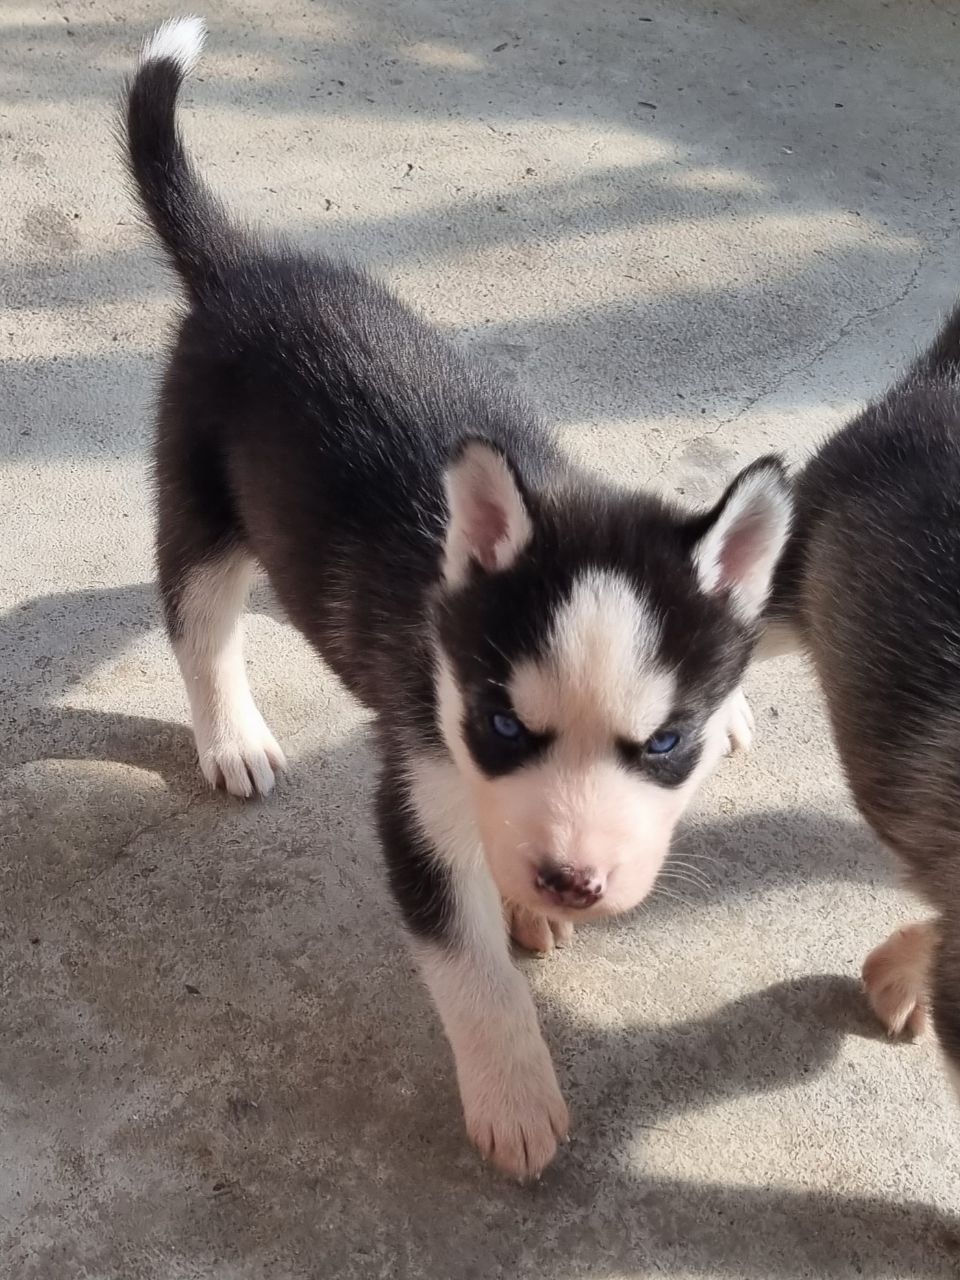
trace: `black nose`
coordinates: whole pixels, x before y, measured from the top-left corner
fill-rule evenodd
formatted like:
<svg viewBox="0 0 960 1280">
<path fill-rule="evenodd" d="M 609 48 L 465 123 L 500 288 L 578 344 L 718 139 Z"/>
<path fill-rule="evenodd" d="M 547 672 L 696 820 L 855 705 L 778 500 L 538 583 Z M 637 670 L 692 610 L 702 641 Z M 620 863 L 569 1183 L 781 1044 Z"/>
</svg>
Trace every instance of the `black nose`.
<svg viewBox="0 0 960 1280">
<path fill-rule="evenodd" d="M 538 873 L 536 879 L 536 887 L 560 905 L 573 908 L 586 908 L 596 903 L 603 894 L 603 881 L 592 868 L 576 868 L 551 864 L 545 864 Z"/>
</svg>

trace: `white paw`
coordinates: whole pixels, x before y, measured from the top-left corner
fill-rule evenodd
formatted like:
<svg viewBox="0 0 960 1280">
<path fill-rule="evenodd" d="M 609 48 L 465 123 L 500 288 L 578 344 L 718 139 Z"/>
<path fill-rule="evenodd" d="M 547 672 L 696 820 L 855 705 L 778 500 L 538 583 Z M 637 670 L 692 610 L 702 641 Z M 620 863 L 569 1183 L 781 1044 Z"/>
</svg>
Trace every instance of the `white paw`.
<svg viewBox="0 0 960 1280">
<path fill-rule="evenodd" d="M 505 900 L 503 905 L 509 932 L 512 939 L 518 946 L 537 956 L 546 956 L 556 947 L 562 947 L 571 941 L 574 931 L 573 923 L 563 920 L 555 920 L 524 906 Z"/>
<path fill-rule="evenodd" d="M 284 755 L 256 707 L 251 705 L 242 715 L 228 721 L 196 728 L 197 750 L 202 772 L 212 788 L 224 788 L 232 795 L 242 798 L 268 795 L 274 787 L 277 773 L 287 768 Z"/>
<path fill-rule="evenodd" d="M 558 1143 L 566 1137 L 569 1126 L 568 1110 L 560 1091 L 546 1045 L 537 1032 L 536 1039 L 531 1038 L 522 1055 L 514 1051 L 508 1056 L 492 1057 L 483 1064 L 474 1061 L 459 1071 L 461 1095 L 468 1135 L 482 1156 L 507 1175 L 523 1181 L 537 1178 L 554 1157 Z"/>
<path fill-rule="evenodd" d="M 755 728 L 755 719 L 742 688 L 738 688 L 728 701 L 729 717 L 727 727 L 727 743 L 726 754 L 730 755 L 737 751 L 748 752 L 752 745 Z"/>
<path fill-rule="evenodd" d="M 862 968 L 863 983 L 871 1007 L 891 1036 L 907 1035 L 912 1037 L 921 1035 L 927 1023 L 927 1003 L 926 990 L 930 961 L 935 939 L 932 925 L 928 922 L 918 922 L 896 932 L 869 954 Z"/>
</svg>

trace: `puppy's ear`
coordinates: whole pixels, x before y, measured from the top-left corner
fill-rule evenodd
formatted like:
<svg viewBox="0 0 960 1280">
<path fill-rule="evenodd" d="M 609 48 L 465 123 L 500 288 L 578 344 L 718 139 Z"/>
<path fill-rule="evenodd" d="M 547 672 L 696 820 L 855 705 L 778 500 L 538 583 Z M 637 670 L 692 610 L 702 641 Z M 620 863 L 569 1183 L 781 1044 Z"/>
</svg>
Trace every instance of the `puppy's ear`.
<svg viewBox="0 0 960 1280">
<path fill-rule="evenodd" d="M 694 565 L 702 590 L 708 594 L 725 594 L 741 620 L 748 625 L 756 621 L 766 602 L 775 568 L 788 537 L 793 506 L 792 490 L 782 459 L 771 454 L 747 466 L 731 483 L 717 506 L 703 521 L 693 554 Z"/>
<path fill-rule="evenodd" d="M 520 487 L 508 461 L 496 447 L 484 441 L 470 440 L 461 447 L 447 468 L 445 482 L 449 514 L 445 545 L 444 576 L 449 586 L 456 586 L 464 581 L 471 562 L 489 574 L 509 568 L 532 537 L 532 525 Z"/>
</svg>

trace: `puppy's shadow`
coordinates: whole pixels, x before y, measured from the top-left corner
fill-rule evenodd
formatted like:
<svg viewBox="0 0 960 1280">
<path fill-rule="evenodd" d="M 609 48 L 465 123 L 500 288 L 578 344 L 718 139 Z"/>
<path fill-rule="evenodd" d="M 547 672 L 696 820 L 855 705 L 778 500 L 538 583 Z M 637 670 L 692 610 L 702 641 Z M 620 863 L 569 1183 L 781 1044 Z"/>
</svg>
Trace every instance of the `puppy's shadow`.
<svg viewBox="0 0 960 1280">
<path fill-rule="evenodd" d="M 870 1012 L 855 979 L 833 975 L 811 975 L 782 982 L 735 1000 L 715 1013 L 683 1023 L 644 1025 L 611 1031 L 580 1020 L 572 1024 L 570 1010 L 544 1010 L 545 1033 L 574 1080 L 581 1081 L 577 1128 L 598 1151 L 608 1145 L 603 1136 L 608 1127 L 658 1128 L 668 1119 L 727 1099 L 799 1085 L 829 1069 L 848 1034 L 875 1036 Z"/>
<path fill-rule="evenodd" d="M 545 1030 L 573 1113 L 573 1138 L 537 1186 L 520 1192 L 488 1174 L 463 1150 L 459 1110 L 451 1083 L 398 1107 L 389 1097 L 391 1142 L 381 1149 L 376 1188 L 370 1188 L 369 1210 L 383 1236 L 408 1243 L 430 1276 L 436 1203 L 452 1195 L 478 1202 L 481 1212 L 463 1218 L 457 1242 L 464 1259 L 490 1258 L 489 1220 L 498 1221 L 496 1259 L 504 1275 L 575 1277 L 676 1273 L 771 1280 L 811 1274 L 830 1280 L 856 1276 L 953 1277 L 960 1252 L 960 1218 L 925 1203 L 846 1193 L 840 1188 L 759 1187 L 726 1180 L 687 1179 L 646 1174 L 643 1148 L 653 1130 L 669 1127 L 676 1144 L 686 1145 L 684 1118 L 704 1108 L 738 1098 L 796 1090 L 796 1130 L 808 1125 L 812 1143 L 818 1131 L 815 1092 L 803 1092 L 834 1065 L 846 1035 L 863 1033 L 870 1019 L 854 980 L 817 974 L 752 992 L 699 1019 L 602 1029 L 574 1009 L 543 1009 Z M 353 1118 L 345 1114 L 325 1136 L 346 1149 L 355 1133 Z M 751 1132 L 738 1132 L 738 1164 L 750 1157 Z M 433 1036 L 412 1018 L 409 1034 L 414 1041 Z M 416 1175 L 411 1177 L 410 1152 L 416 1153 Z M 536 1266 L 531 1267 L 531 1241 L 535 1241 Z M 379 1096 L 373 1080 L 365 1093 Z"/>
<path fill-rule="evenodd" d="M 482 1209 L 458 1220 L 458 1257 L 496 1260 L 506 1275 L 650 1274 L 672 1259 L 683 1272 L 768 1280 L 800 1274 L 941 1277 L 955 1274 L 958 1221 L 930 1206 L 816 1189 L 792 1190 L 644 1175 L 635 1146 L 666 1125 L 683 1141 L 683 1117 L 726 1100 L 802 1087 L 829 1070 L 848 1034 L 873 1034 L 869 1013 L 853 980 L 820 975 L 776 984 L 693 1020 L 600 1028 L 577 1009 L 543 1003 L 543 1024 L 575 1113 L 576 1137 L 536 1190 L 521 1191 L 482 1170 L 465 1146 L 455 1090 L 435 1018 L 402 959 L 385 981 L 383 947 L 402 955 L 392 922 L 337 929 L 373 870 L 375 846 L 356 823 L 356 752 L 329 762 L 322 783 L 322 824 L 304 835 L 315 856 L 274 851 L 269 884 L 241 866 L 229 895 L 219 874 L 212 881 L 228 959 L 224 972 L 245 974 L 272 965 L 279 975 L 241 1060 L 236 1053 L 237 1018 L 192 1003 L 177 1007 L 178 1035 L 150 1034 L 150 1069 L 177 1098 L 196 1079 L 217 1099 L 224 1091 L 218 1047 L 258 1106 L 256 1126 L 216 1122 L 223 1163 L 268 1204 L 284 1204 L 284 1235 L 306 1258 L 322 1248 L 327 1274 L 351 1274 L 358 1232 L 316 1237 L 317 1205 L 349 1200 L 349 1221 L 404 1253 L 425 1276 L 437 1273 L 437 1204 L 456 1195 Z M 70 690 L 160 622 L 154 588 L 141 585 L 34 600 L 0 620 L 4 765 L 51 757 L 117 761 L 160 772 L 174 789 L 199 790 L 188 728 L 145 717 L 70 708 Z M 109 898 L 110 949 L 67 972 L 74 998 L 90 1006 L 118 1040 L 142 1043 L 144 1008 L 170 1017 L 153 941 L 143 953 L 144 917 L 135 876 Z M 724 858 L 724 873 L 706 894 L 746 894 L 776 875 L 827 875 L 830 850 L 821 816 L 788 815 L 797 857 L 775 866 L 784 817 L 773 812 L 695 825 L 685 838 Z M 224 1248 L 243 1265 L 259 1266 L 263 1225 L 244 1194 L 218 1199 L 218 1217 L 198 1216 L 193 1198 L 171 1191 L 161 1210 L 193 1267 Z M 180 1123 L 136 1132 L 138 1148 L 183 1168 L 185 1186 L 203 1173 L 183 1148 Z M 111 1229 L 135 1243 L 159 1209 L 153 1189 L 110 1204 Z M 284 953 L 297 941 L 295 906 L 305 896 L 330 915 L 327 928 L 310 929 L 310 964 L 302 970 Z M 111 954 L 120 954 L 151 999 L 116 1000 Z M 178 941 L 177 964 L 191 975 L 205 963 L 204 930 L 188 931 Z M 289 910 L 257 932 L 248 913 L 266 911 L 275 883 L 289 886 Z M 75 918 L 75 902 L 63 894 L 51 904 L 47 936 L 61 938 Z M 304 1088 L 304 1062 L 323 1061 L 327 1087 Z M 859 857 L 841 858 L 830 874 L 862 876 Z M 52 1009 L 51 1052 L 70 1045 Z M 206 838 L 203 832 L 176 855 L 198 859 Z M 240 830 L 256 813 L 239 809 L 226 826 Z M 339 887 L 336 865 L 352 862 L 351 879 Z M 34 1077 L 25 1063 L 19 1077 L 26 1099 Z M 797 1123 L 817 1127 L 800 1103 Z M 376 1150 L 375 1173 L 363 1155 Z M 202 887 L 202 858 L 192 874 Z M 291 1046 L 278 1060 L 275 1043 Z"/>
<path fill-rule="evenodd" d="M 727 817 L 700 813 L 682 823 L 653 893 L 644 906 L 644 919 L 653 922 L 718 901 L 741 899 L 800 884 L 839 882 L 871 885 L 896 882 L 893 858 L 885 851 L 864 823 L 814 809 L 767 808 L 746 810 Z"/>
</svg>

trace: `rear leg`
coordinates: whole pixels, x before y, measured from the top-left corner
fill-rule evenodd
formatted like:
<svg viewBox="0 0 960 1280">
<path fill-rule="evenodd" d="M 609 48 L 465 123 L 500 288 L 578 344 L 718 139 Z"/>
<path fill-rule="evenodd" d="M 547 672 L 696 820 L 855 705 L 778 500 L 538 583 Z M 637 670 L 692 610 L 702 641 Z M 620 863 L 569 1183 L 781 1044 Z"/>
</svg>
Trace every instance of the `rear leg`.
<svg viewBox="0 0 960 1280">
<path fill-rule="evenodd" d="M 242 798 L 271 792 L 277 771 L 285 767 L 284 756 L 253 701 L 243 659 L 241 618 L 254 569 L 253 559 L 225 518 L 221 495 L 215 493 L 206 474 L 209 503 L 201 516 L 195 494 L 184 493 L 176 482 L 171 484 L 170 468 L 161 469 L 159 559 L 160 577 L 168 632 L 184 681 L 190 705 L 200 767 L 209 783 Z"/>
<path fill-rule="evenodd" d="M 157 507 L 157 560 L 167 631 L 187 689 L 201 770 L 210 784 L 240 797 L 267 794 L 274 786 L 276 771 L 284 767 L 284 757 L 254 703 L 243 663 L 241 618 L 255 567 L 229 476 L 230 441 L 223 417 L 235 394 L 229 373 L 205 355 L 209 341 L 203 317 L 192 313 L 186 318 L 169 366 L 160 399 L 154 461 Z"/>
<path fill-rule="evenodd" d="M 224 787 L 231 794 L 243 798 L 267 794 L 274 788 L 275 774 L 286 766 L 284 756 L 255 704 L 247 678 L 243 656 L 241 618 L 254 568 L 252 559 L 242 546 L 218 551 L 185 569 L 177 587 L 169 630 L 189 699 L 201 771 L 213 788 Z"/>
</svg>

